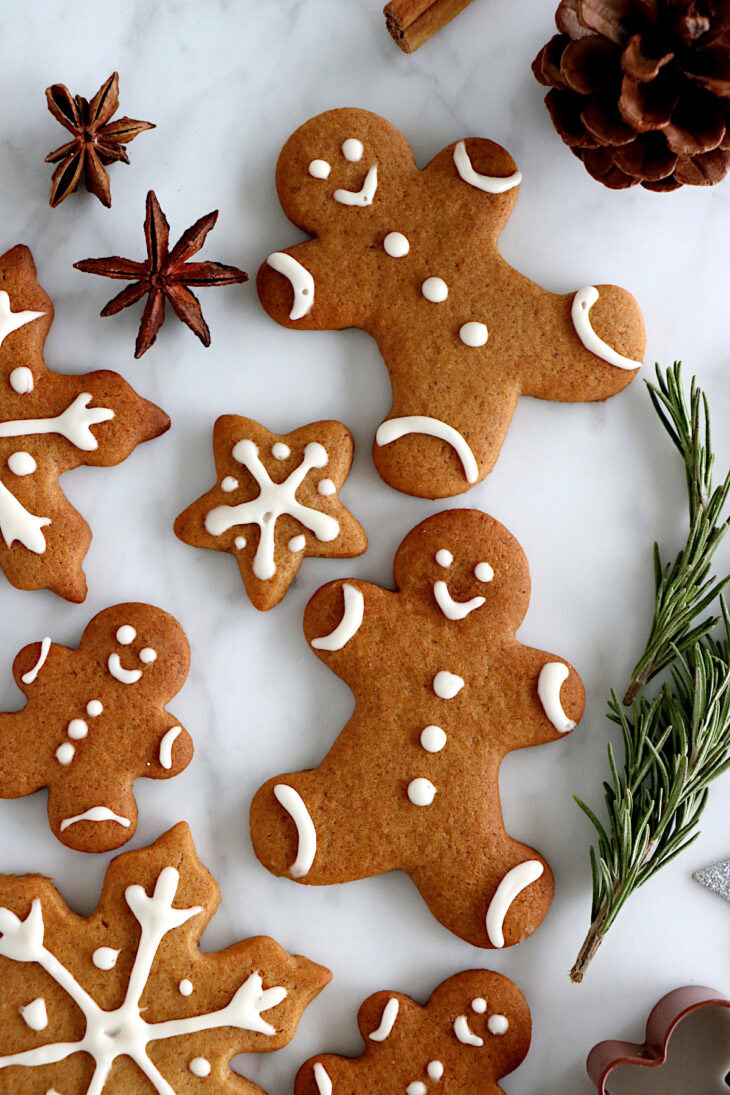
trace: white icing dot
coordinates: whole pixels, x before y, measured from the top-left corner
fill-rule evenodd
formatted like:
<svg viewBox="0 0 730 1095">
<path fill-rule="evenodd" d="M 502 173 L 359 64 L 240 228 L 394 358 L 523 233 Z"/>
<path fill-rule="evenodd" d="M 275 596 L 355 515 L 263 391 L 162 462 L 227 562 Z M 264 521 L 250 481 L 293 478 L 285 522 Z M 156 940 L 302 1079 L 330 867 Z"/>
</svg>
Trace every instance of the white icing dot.
<svg viewBox="0 0 730 1095">
<path fill-rule="evenodd" d="M 350 162 L 359 162 L 362 157 L 364 150 L 364 146 L 360 140 L 353 138 L 346 139 L 341 148 L 343 156 Z"/>
<path fill-rule="evenodd" d="M 406 1095 L 427 1095 L 427 1087 L 422 1081 L 415 1081 L 406 1086 Z"/>
<path fill-rule="evenodd" d="M 509 1022 L 504 1015 L 496 1014 L 490 1016 L 487 1023 L 488 1028 L 491 1034 L 500 1036 L 505 1034 L 509 1027 Z"/>
<path fill-rule="evenodd" d="M 246 539 L 242 536 L 236 536 L 234 543 L 235 547 L 239 550 L 242 550 L 246 545 Z"/>
<path fill-rule="evenodd" d="M 306 545 L 306 539 L 304 535 L 298 535 L 289 540 L 288 545 L 289 552 L 296 553 L 303 551 Z"/>
<path fill-rule="evenodd" d="M 145 664 L 150 664 L 157 660 L 157 653 L 152 647 L 145 647 L 139 652 L 139 660 Z"/>
<path fill-rule="evenodd" d="M 67 765 L 71 763 L 75 753 L 75 747 L 67 742 L 61 745 L 56 751 L 56 759 L 63 765 Z"/>
<path fill-rule="evenodd" d="M 189 1062 L 188 1068 L 193 1075 L 200 1077 L 207 1077 L 211 1071 L 211 1066 L 209 1061 L 203 1057 L 196 1057 Z"/>
<path fill-rule="evenodd" d="M 490 564 L 486 562 L 479 562 L 474 569 L 474 576 L 481 582 L 487 583 L 492 581 L 494 577 L 494 571 Z"/>
<path fill-rule="evenodd" d="M 102 946 L 94 951 L 92 957 L 93 964 L 99 969 L 105 971 L 109 971 L 115 967 L 120 951 L 106 946 Z"/>
<path fill-rule="evenodd" d="M 329 178 L 331 167 L 327 161 L 320 159 L 315 159 L 308 165 L 308 173 L 314 178 L 322 180 Z"/>
<path fill-rule="evenodd" d="M 444 1067 L 441 1061 L 433 1060 L 427 1064 L 427 1068 L 426 1069 L 429 1079 L 436 1082 L 440 1081 L 444 1073 Z"/>
<path fill-rule="evenodd" d="M 13 369 L 9 376 L 9 383 L 13 390 L 18 394 L 28 394 L 34 390 L 34 379 L 33 374 L 29 368 L 25 366 L 21 366 Z"/>
<path fill-rule="evenodd" d="M 431 781 L 423 777 L 419 777 L 410 782 L 407 789 L 408 798 L 415 806 L 427 806 L 433 803 L 436 792 L 436 788 Z"/>
<path fill-rule="evenodd" d="M 229 493 L 233 492 L 238 488 L 239 484 L 238 480 L 232 476 L 225 476 L 221 483 L 221 488 L 224 492 Z"/>
<path fill-rule="evenodd" d="M 467 346 L 476 348 L 485 345 L 488 339 L 488 331 L 487 326 L 483 323 L 474 321 L 470 321 L 461 326 L 459 330 L 459 339 Z"/>
<path fill-rule="evenodd" d="M 32 1030 L 38 1032 L 45 1029 L 48 1025 L 48 1020 L 46 1004 L 44 998 L 40 997 L 35 999 L 27 1005 L 19 1008 L 20 1014 L 27 1026 Z"/>
<path fill-rule="evenodd" d="M 180 994 L 187 997 L 191 995 L 193 991 L 193 986 L 192 982 L 188 979 L 184 979 L 180 981 L 178 986 L 178 990 Z"/>
<path fill-rule="evenodd" d="M 335 493 L 336 489 L 335 483 L 329 478 L 321 479 L 317 486 L 318 493 L 323 496 L 329 496 Z"/>
<path fill-rule="evenodd" d="M 37 464 L 34 458 L 28 453 L 24 451 L 18 451 L 11 454 L 8 458 L 7 463 L 10 470 L 16 476 L 21 477 L 33 474 L 37 468 Z"/>
<path fill-rule="evenodd" d="M 410 244 L 408 239 L 403 233 L 397 232 L 389 232 L 386 236 L 383 242 L 383 247 L 386 253 L 391 257 L 397 258 L 406 256 L 410 249 Z"/>
<path fill-rule="evenodd" d="M 88 724 L 82 719 L 77 718 L 70 721 L 67 728 L 67 733 L 70 738 L 77 740 L 87 737 L 88 732 Z"/>
<path fill-rule="evenodd" d="M 136 637 L 136 630 L 130 625 L 123 625 L 116 631 L 116 640 L 121 645 L 130 645 Z"/>
<path fill-rule="evenodd" d="M 100 700 L 93 699 L 87 705 L 86 710 L 88 715 L 93 718 L 98 717 L 103 711 L 103 705 Z"/>
<path fill-rule="evenodd" d="M 426 278 L 421 287 L 421 291 L 424 297 L 430 302 L 437 303 L 445 301 L 448 296 L 448 287 L 445 281 L 439 277 L 432 277 Z"/>
<path fill-rule="evenodd" d="M 420 737 L 420 741 L 422 746 L 427 752 L 434 753 L 440 752 L 446 744 L 447 740 L 447 736 L 443 729 L 435 725 L 429 725 L 422 730 Z"/>
<path fill-rule="evenodd" d="M 446 549 L 439 549 L 436 553 L 435 560 L 439 566 L 446 568 L 450 567 L 453 561 L 453 556 L 451 552 Z"/>
<path fill-rule="evenodd" d="M 433 690 L 438 697 L 444 699 L 450 699 L 455 697 L 461 690 L 465 683 L 464 679 L 459 676 L 446 671 L 440 671 L 434 676 L 432 684 Z"/>
<path fill-rule="evenodd" d="M 278 441 L 272 447 L 272 455 L 278 460 L 283 460 L 289 457 L 291 453 L 291 450 L 289 446 L 282 442 Z"/>
<path fill-rule="evenodd" d="M 485 1014 L 487 1007 L 487 1001 L 483 998 L 477 998 L 471 1001 L 471 1007 L 474 1012 L 478 1014 Z"/>
</svg>

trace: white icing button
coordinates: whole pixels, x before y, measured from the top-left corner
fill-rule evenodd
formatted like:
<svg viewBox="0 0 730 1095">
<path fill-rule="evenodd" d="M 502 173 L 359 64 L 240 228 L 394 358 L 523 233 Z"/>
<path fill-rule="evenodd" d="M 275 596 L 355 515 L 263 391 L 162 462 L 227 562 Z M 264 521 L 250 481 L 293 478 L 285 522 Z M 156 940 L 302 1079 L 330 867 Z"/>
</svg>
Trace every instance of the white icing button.
<svg viewBox="0 0 730 1095">
<path fill-rule="evenodd" d="M 429 725 L 421 732 L 420 741 L 422 746 L 427 752 L 434 753 L 440 752 L 445 747 L 447 740 L 447 736 L 443 729 L 435 725 Z"/>
<path fill-rule="evenodd" d="M 487 326 L 483 323 L 474 321 L 470 321 L 462 325 L 459 330 L 459 339 L 467 346 L 476 348 L 485 345 L 488 339 L 488 331 Z"/>
<path fill-rule="evenodd" d="M 116 640 L 121 645 L 130 645 L 136 637 L 136 630 L 130 625 L 123 625 L 116 631 Z"/>
<path fill-rule="evenodd" d="M 157 653 L 152 647 L 145 647 L 139 652 L 139 660 L 145 664 L 150 664 L 157 660 Z"/>
<path fill-rule="evenodd" d="M 364 146 L 360 140 L 353 138 L 346 139 L 341 148 L 342 153 L 346 160 L 350 162 L 359 162 L 362 157 L 364 150 Z"/>
<path fill-rule="evenodd" d="M 464 686 L 465 682 L 463 678 L 447 671 L 440 671 L 434 676 L 432 684 L 433 690 L 438 697 L 444 699 L 450 699 L 455 697 L 461 690 Z"/>
<path fill-rule="evenodd" d="M 188 979 L 184 979 L 180 981 L 178 986 L 178 990 L 180 994 L 187 997 L 191 995 L 193 991 L 193 986 L 192 982 Z"/>
<path fill-rule="evenodd" d="M 448 296 L 448 287 L 445 281 L 439 277 L 433 277 L 426 278 L 421 287 L 422 295 L 430 302 L 437 303 L 445 301 Z"/>
<path fill-rule="evenodd" d="M 439 566 L 446 568 L 450 567 L 453 561 L 453 556 L 451 552 L 446 549 L 439 549 L 436 553 L 435 560 Z"/>
<path fill-rule="evenodd" d="M 103 711 L 103 705 L 100 700 L 93 699 L 87 704 L 86 711 L 89 716 L 93 718 L 98 717 Z"/>
<path fill-rule="evenodd" d="M 272 454 L 276 460 L 283 460 L 290 456 L 291 450 L 289 446 L 282 442 L 276 442 L 272 447 Z"/>
<path fill-rule="evenodd" d="M 70 721 L 67 728 L 67 733 L 70 738 L 77 740 L 87 737 L 88 732 L 88 724 L 82 719 L 77 718 Z"/>
<path fill-rule="evenodd" d="M 436 1082 L 440 1081 L 444 1073 L 444 1067 L 441 1061 L 435 1060 L 428 1063 L 426 1069 L 429 1079 Z"/>
<path fill-rule="evenodd" d="M 491 1034 L 499 1036 L 504 1035 L 507 1031 L 509 1027 L 509 1022 L 504 1015 L 496 1014 L 490 1016 L 487 1023 L 488 1028 Z"/>
<path fill-rule="evenodd" d="M 203 1057 L 196 1057 L 190 1061 L 188 1067 L 190 1072 L 197 1077 L 207 1077 L 211 1071 L 211 1066 L 209 1061 Z"/>
<path fill-rule="evenodd" d="M 329 496 L 335 493 L 336 489 L 335 483 L 329 478 L 321 479 L 317 486 L 318 493 L 323 496 Z"/>
<path fill-rule="evenodd" d="M 289 540 L 288 545 L 289 552 L 296 553 L 303 551 L 306 545 L 306 539 L 304 535 L 298 535 Z"/>
<path fill-rule="evenodd" d="M 37 468 L 37 464 L 34 458 L 28 453 L 24 451 L 18 451 L 11 454 L 8 458 L 7 463 L 10 470 L 15 476 L 22 477 L 33 474 Z"/>
<path fill-rule="evenodd" d="M 406 1086 L 406 1095 L 427 1095 L 427 1087 L 422 1081 L 415 1081 Z"/>
<path fill-rule="evenodd" d="M 75 752 L 75 748 L 71 743 L 66 742 L 57 749 L 55 754 L 57 759 L 62 765 L 69 765 L 73 759 Z"/>
<path fill-rule="evenodd" d="M 414 805 L 423 807 L 428 806 L 433 802 L 436 792 L 436 788 L 431 781 L 423 777 L 419 777 L 410 782 L 407 789 L 408 798 Z"/>
<path fill-rule="evenodd" d="M 474 567 L 474 576 L 481 582 L 487 583 L 492 581 L 494 577 L 494 571 L 490 564 L 486 562 L 481 562 Z"/>
<path fill-rule="evenodd" d="M 34 390 L 34 379 L 33 374 L 29 368 L 25 366 L 21 366 L 13 369 L 9 376 L 9 382 L 12 389 L 18 394 L 28 394 Z"/>
<path fill-rule="evenodd" d="M 477 1014 L 485 1014 L 487 1007 L 487 1001 L 483 998 L 477 998 L 471 1001 L 471 1006 L 472 1010 Z"/>
<path fill-rule="evenodd" d="M 242 536 L 236 536 L 234 543 L 235 547 L 239 550 L 242 550 L 246 545 L 246 539 Z"/>
<path fill-rule="evenodd" d="M 320 159 L 315 159 L 308 165 L 308 173 L 314 178 L 322 180 L 329 178 L 331 167 L 327 161 Z"/>
<path fill-rule="evenodd" d="M 92 955 L 92 963 L 99 969 L 105 971 L 109 971 L 115 967 L 120 951 L 106 946 L 102 946 L 94 951 Z"/>
<path fill-rule="evenodd" d="M 394 258 L 403 257 L 409 253 L 410 247 L 409 241 L 405 235 L 399 232 L 389 232 L 386 236 L 383 242 L 383 247 L 385 251 L 389 256 Z"/>
<path fill-rule="evenodd" d="M 232 476 L 225 476 L 221 483 L 221 488 L 224 492 L 229 493 L 233 492 L 238 488 L 239 484 L 238 480 Z"/>
</svg>

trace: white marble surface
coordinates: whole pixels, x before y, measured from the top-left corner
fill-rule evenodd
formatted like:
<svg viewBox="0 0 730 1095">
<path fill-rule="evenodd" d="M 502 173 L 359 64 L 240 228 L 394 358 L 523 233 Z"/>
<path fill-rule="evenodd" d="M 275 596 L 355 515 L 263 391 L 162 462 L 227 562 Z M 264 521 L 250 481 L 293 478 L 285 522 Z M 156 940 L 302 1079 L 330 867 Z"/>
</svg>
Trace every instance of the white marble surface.
<svg viewBox="0 0 730 1095">
<path fill-rule="evenodd" d="M 570 798 L 575 792 L 598 804 L 609 728 L 603 716 L 608 689 L 622 686 L 646 631 L 652 584 L 651 541 L 675 551 L 684 528 L 683 475 L 639 382 L 605 406 L 570 406 L 522 400 L 494 475 L 456 503 L 486 509 L 514 531 L 531 561 L 534 595 L 521 638 L 572 659 L 586 682 L 590 702 L 579 730 L 565 742 L 509 757 L 501 779 L 508 829 L 542 849 L 557 873 L 557 897 L 541 931 L 515 950 L 489 954 L 465 945 L 434 922 L 407 877 L 397 874 L 335 888 L 305 888 L 271 877 L 254 859 L 246 820 L 254 790 L 272 773 L 317 763 L 350 714 L 350 693 L 307 650 L 301 630 L 302 608 L 322 581 L 351 574 L 388 585 L 394 549 L 411 526 L 443 506 L 398 495 L 379 480 L 371 465 L 370 439 L 389 406 L 388 382 L 374 342 L 359 332 L 298 335 L 279 328 L 262 313 L 253 285 L 201 293 L 214 342 L 206 352 L 187 329 L 169 319 L 153 349 L 138 363 L 131 356 L 140 308 L 102 322 L 97 314 L 116 286 L 75 272 L 71 263 L 88 255 L 141 254 L 145 192 L 154 187 L 176 235 L 210 208 L 222 213 L 203 255 L 255 271 L 266 254 L 299 238 L 279 208 L 272 181 L 277 151 L 296 126 L 322 109 L 353 104 L 385 114 L 408 136 L 422 165 L 449 141 L 468 135 L 491 136 L 510 148 L 524 174 L 522 193 L 503 238 L 503 253 L 514 265 L 556 291 L 607 280 L 630 287 L 644 308 L 649 335 L 648 362 L 683 358 L 712 395 L 720 470 L 730 462 L 727 255 L 730 251 L 730 181 L 712 191 L 686 189 L 670 196 L 605 190 L 589 178 L 553 132 L 529 65 L 551 28 L 551 2 L 479 0 L 414 57 L 400 54 L 385 33 L 378 0 L 288 0 L 149 3 L 40 0 L 5 12 L 0 77 L 5 108 L 0 119 L 0 248 L 27 242 L 57 310 L 45 360 L 56 370 L 115 369 L 172 415 L 173 430 L 114 470 L 82 469 L 67 477 L 64 490 L 91 522 L 95 536 L 86 566 L 91 593 L 83 607 L 0 585 L 0 704 L 11 709 L 20 703 L 9 673 L 17 649 L 44 634 L 74 645 L 91 614 L 126 598 L 148 600 L 173 612 L 184 624 L 194 649 L 191 677 L 171 708 L 193 733 L 197 753 L 188 771 L 168 784 L 137 783 L 140 825 L 132 846 L 142 846 L 181 817 L 190 820 L 201 857 L 222 884 L 223 904 L 204 941 L 210 949 L 262 931 L 332 967 L 335 981 L 306 1013 L 295 1041 L 282 1053 L 241 1061 L 246 1074 L 275 1095 L 291 1092 L 296 1067 L 315 1051 L 360 1052 L 355 1013 L 367 994 L 388 986 L 422 997 L 455 970 L 487 964 L 517 980 L 533 1008 L 534 1042 L 525 1064 L 502 1084 L 509 1095 L 588 1095 L 583 1061 L 593 1042 L 608 1035 L 639 1037 L 648 1008 L 670 987 L 698 980 L 728 992 L 728 906 L 690 881 L 691 871 L 729 853 L 727 781 L 715 788 L 698 843 L 630 903 L 580 988 L 566 977 L 587 926 L 590 896 L 587 854 L 591 831 Z M 354 471 L 343 496 L 371 535 L 368 554 L 352 562 L 307 561 L 283 605 L 263 616 L 249 606 L 232 560 L 178 543 L 170 530 L 175 515 L 212 483 L 211 426 L 216 415 L 241 412 L 282 431 L 319 418 L 340 417 L 357 437 Z M 159 124 L 130 147 L 131 167 L 112 167 L 112 212 L 82 192 L 53 212 L 46 204 L 51 171 L 41 160 L 63 137 L 45 107 L 43 89 L 54 80 L 91 95 L 115 67 L 120 71 L 122 112 Z M 108 855 L 90 858 L 62 849 L 46 826 L 43 796 L 0 804 L 0 870 L 50 873 L 74 908 L 87 913 L 95 903 Z M 730 543 L 717 562 L 730 565 Z"/>
</svg>

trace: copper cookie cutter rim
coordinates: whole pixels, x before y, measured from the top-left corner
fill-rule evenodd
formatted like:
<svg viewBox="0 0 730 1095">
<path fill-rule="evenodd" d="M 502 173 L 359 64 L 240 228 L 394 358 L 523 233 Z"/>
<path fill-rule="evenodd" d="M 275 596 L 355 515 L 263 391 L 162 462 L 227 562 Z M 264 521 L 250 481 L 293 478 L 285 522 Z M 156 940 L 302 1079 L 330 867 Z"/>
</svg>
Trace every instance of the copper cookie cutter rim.
<svg viewBox="0 0 730 1095">
<path fill-rule="evenodd" d="M 628 1064 L 646 1067 L 658 1067 L 666 1063 L 669 1044 L 675 1029 L 688 1015 L 701 1008 L 712 1006 L 730 1008 L 730 1000 L 717 990 L 704 986 L 685 986 L 669 992 L 652 1009 L 646 1024 L 646 1037 L 644 1043 L 640 1044 L 617 1040 L 609 1040 L 599 1043 L 591 1050 L 586 1063 L 587 1070 L 600 1095 L 611 1095 L 606 1085 L 615 1067 Z"/>
</svg>

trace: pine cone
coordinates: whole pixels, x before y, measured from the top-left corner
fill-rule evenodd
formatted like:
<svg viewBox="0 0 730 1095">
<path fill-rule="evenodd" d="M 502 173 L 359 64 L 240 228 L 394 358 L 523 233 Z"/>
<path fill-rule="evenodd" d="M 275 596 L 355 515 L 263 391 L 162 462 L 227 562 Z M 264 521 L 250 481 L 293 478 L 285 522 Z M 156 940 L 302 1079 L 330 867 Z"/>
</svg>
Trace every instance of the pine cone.
<svg viewBox="0 0 730 1095">
<path fill-rule="evenodd" d="M 715 185 L 730 171 L 730 0 L 561 0 L 556 15 L 557 35 L 539 52 L 532 69 L 539 82 L 552 88 L 545 100 L 556 130 L 593 177 L 612 189 L 623 189 L 640 183 L 649 190 L 666 191 L 688 185 Z"/>
</svg>

